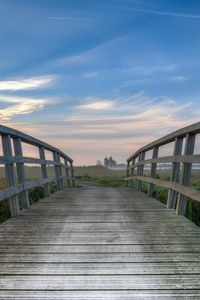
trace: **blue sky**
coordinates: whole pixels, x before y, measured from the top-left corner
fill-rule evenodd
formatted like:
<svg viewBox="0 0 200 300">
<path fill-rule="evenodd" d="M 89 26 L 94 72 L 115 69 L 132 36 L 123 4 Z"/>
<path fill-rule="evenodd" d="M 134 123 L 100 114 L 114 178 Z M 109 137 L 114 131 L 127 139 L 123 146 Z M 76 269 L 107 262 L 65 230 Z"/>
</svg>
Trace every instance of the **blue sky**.
<svg viewBox="0 0 200 300">
<path fill-rule="evenodd" d="M 183 126 L 199 121 L 200 101 L 200 1 L 168 0 L 151 1 L 135 0 L 31 0 L 0 0 L 0 115 L 2 124 L 16 128 L 50 143 L 62 149 L 74 158 L 76 164 L 92 164 L 108 155 L 112 155 L 118 161 L 122 162 L 139 147 L 157 138 Z"/>
</svg>

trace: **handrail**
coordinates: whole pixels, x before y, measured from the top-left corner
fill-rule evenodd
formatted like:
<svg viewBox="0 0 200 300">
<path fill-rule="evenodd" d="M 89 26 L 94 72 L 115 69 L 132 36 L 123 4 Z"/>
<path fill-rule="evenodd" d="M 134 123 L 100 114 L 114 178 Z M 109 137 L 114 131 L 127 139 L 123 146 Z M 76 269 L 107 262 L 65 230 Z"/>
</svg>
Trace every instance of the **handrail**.
<svg viewBox="0 0 200 300">
<path fill-rule="evenodd" d="M 0 165 L 4 165 L 6 178 L 7 188 L 0 191 L 0 201 L 7 199 L 9 199 L 9 204 L 12 217 L 20 214 L 20 208 L 24 209 L 29 207 L 30 203 L 28 194 L 28 190 L 34 187 L 40 186 L 44 186 L 45 196 L 50 196 L 50 183 L 56 181 L 59 190 L 63 190 L 64 186 L 63 180 L 67 180 L 68 186 L 75 186 L 75 182 L 73 164 L 73 160 L 67 155 L 59 149 L 31 136 L 11 128 L 0 125 L 0 133 L 2 141 L 3 156 L 0 156 Z M 42 179 L 27 181 L 24 163 L 29 163 L 41 166 Z M 39 152 L 39 158 L 27 157 L 23 156 L 23 142 L 37 147 Z M 55 177 L 48 177 L 47 168 L 48 164 L 54 166 L 55 172 Z M 47 160 L 45 157 L 45 150 L 52 152 L 52 160 Z M 65 168 L 65 175 L 62 174 L 62 168 Z M 15 167 L 16 165 L 17 181 L 15 177 Z M 63 157 L 64 163 L 60 162 Z M 12 148 L 12 143 L 13 143 L 14 152 Z"/>
<path fill-rule="evenodd" d="M 153 197 L 154 187 L 157 185 L 168 189 L 167 207 L 176 209 L 176 214 L 185 214 L 187 201 L 188 197 L 196 201 L 200 202 L 200 192 L 190 187 L 188 188 L 190 179 L 192 167 L 192 163 L 200 163 L 200 154 L 194 156 L 194 150 L 196 134 L 200 133 L 200 122 L 199 122 L 171 133 L 139 149 L 127 159 L 126 177 L 127 187 L 132 180 L 136 179 L 136 187 L 139 191 L 141 188 L 142 182 L 148 183 L 148 195 Z M 157 163 L 172 163 L 172 167 L 170 181 L 162 180 L 156 178 Z M 159 147 L 170 143 L 174 141 L 174 148 L 173 155 L 169 156 L 159 157 Z M 150 176 L 144 176 L 144 164 L 150 164 Z M 152 159 L 145 159 L 145 152 L 152 150 Z M 183 148 L 183 141 L 185 137 L 185 144 Z M 135 175 L 133 169 L 137 169 Z M 181 162 L 183 166 L 181 171 Z M 178 178 L 181 173 L 180 179 Z M 138 160 L 136 163 L 136 157 Z"/>
</svg>

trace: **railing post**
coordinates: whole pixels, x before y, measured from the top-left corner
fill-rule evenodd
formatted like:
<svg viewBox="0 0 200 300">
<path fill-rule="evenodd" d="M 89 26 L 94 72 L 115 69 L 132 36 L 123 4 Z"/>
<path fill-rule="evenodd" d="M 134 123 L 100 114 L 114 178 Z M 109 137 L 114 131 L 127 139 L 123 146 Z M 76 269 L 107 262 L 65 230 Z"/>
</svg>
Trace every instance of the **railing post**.
<svg viewBox="0 0 200 300">
<path fill-rule="evenodd" d="M 130 173 L 129 166 L 130 168 L 130 161 L 127 161 L 127 165 L 126 174 L 126 178 L 128 178 Z M 127 180 L 126 181 L 126 187 L 130 186 L 129 185 L 129 182 L 131 181 Z"/>
<path fill-rule="evenodd" d="M 22 184 L 26 182 L 25 170 L 23 161 L 16 163 L 16 166 L 18 181 L 21 185 Z M 23 156 L 23 153 L 21 139 L 19 138 L 13 138 L 13 141 L 15 156 L 22 160 Z M 20 193 L 19 196 L 22 207 L 24 209 L 28 208 L 30 205 L 30 204 L 28 192 L 27 190 Z"/>
<path fill-rule="evenodd" d="M 157 163 L 152 163 L 151 166 L 151 175 L 150 173 L 151 178 L 155 178 L 156 177 L 156 173 Z M 148 183 L 148 196 L 153 196 L 154 188 L 154 184 L 150 183 L 149 185 Z M 153 148 L 152 159 L 156 158 L 158 157 L 158 153 L 159 147 L 155 146 Z"/>
<path fill-rule="evenodd" d="M 173 162 L 172 165 L 172 171 L 170 181 L 178 183 L 179 179 L 180 167 L 180 162 Z M 169 189 L 168 193 L 167 208 L 171 208 L 175 209 L 176 204 L 176 200 L 177 196 L 178 193 L 172 189 Z M 173 155 L 175 156 L 177 155 L 181 155 L 182 151 L 183 141 L 183 137 L 176 137 L 175 139 L 174 150 Z"/>
<path fill-rule="evenodd" d="M 144 165 L 142 164 L 138 166 L 137 175 L 139 176 L 143 176 Z M 145 159 L 145 152 L 143 151 L 139 153 L 138 162 L 139 163 Z M 137 180 L 136 182 L 136 186 L 137 190 L 140 190 L 142 185 L 142 181 L 141 180 Z"/>
<path fill-rule="evenodd" d="M 61 180 L 60 168 L 59 163 L 60 163 L 58 154 L 57 152 L 53 152 L 53 158 L 56 163 L 55 166 L 55 172 L 56 178 L 58 189 L 58 190 L 62 190 L 63 188 L 63 186 Z"/>
<path fill-rule="evenodd" d="M 72 186 L 75 187 L 75 183 L 74 174 L 73 162 L 71 160 L 70 162 L 70 166 L 71 174 Z"/>
<path fill-rule="evenodd" d="M 135 158 L 133 158 L 132 161 L 131 168 L 131 172 L 130 176 L 133 177 L 134 175 L 134 168 L 133 167 L 135 163 Z M 132 187 L 134 187 L 133 183 L 134 181 L 134 179 L 132 179 Z"/>
<path fill-rule="evenodd" d="M 60 179 L 59 183 L 62 191 L 64 188 L 63 180 L 62 175 L 62 167 L 59 165 L 58 168 Z M 59 164 L 61 163 L 60 154 L 61 153 L 57 153 L 57 159 Z"/>
<path fill-rule="evenodd" d="M 67 158 L 64 158 L 65 165 L 65 169 L 66 177 L 68 177 L 67 180 L 68 187 L 70 187 L 70 181 L 69 177 L 70 177 L 69 171 L 69 167 Z"/>
<path fill-rule="evenodd" d="M 191 175 L 192 163 L 183 163 L 183 166 L 181 180 L 181 185 L 187 186 L 189 185 L 190 175 Z M 189 132 L 186 136 L 186 140 L 185 144 L 184 155 L 192 155 L 194 152 L 195 138 L 195 134 L 189 134 Z M 186 210 L 187 198 L 187 197 L 181 194 L 178 195 L 178 200 L 176 209 L 176 213 L 179 214 L 184 215 Z"/>
<path fill-rule="evenodd" d="M 45 152 L 44 147 L 39 147 L 39 153 L 40 159 L 44 161 L 44 162 L 41 163 L 41 167 L 42 177 L 44 179 L 48 178 L 47 165 L 46 167 L 45 156 Z M 45 196 L 50 196 L 50 187 L 49 183 L 45 183 L 44 186 Z"/>
<path fill-rule="evenodd" d="M 15 186 L 14 166 L 14 163 L 6 163 L 5 166 L 5 170 L 7 186 L 10 187 Z M 2 142 L 3 154 L 5 157 L 12 158 L 12 152 L 11 139 L 9 135 L 2 135 Z M 9 203 L 11 212 L 11 216 L 16 216 L 20 213 L 19 200 L 18 195 L 16 195 L 9 198 Z"/>
</svg>

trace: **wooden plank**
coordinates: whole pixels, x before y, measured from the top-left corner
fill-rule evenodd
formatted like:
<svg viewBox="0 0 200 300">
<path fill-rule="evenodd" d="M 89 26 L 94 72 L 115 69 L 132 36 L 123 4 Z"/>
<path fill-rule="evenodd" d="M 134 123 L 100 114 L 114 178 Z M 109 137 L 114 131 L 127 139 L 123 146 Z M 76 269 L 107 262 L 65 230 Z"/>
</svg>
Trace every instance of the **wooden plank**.
<svg viewBox="0 0 200 300">
<path fill-rule="evenodd" d="M 130 290 L 128 289 L 137 290 L 139 289 L 148 290 L 150 286 L 152 290 L 163 289 L 167 290 L 172 289 L 176 290 L 185 289 L 199 289 L 200 285 L 200 275 L 198 274 L 188 276 L 186 275 L 172 275 L 168 276 L 159 274 L 161 275 L 120 275 L 116 276 L 112 275 L 106 275 L 102 276 L 98 275 L 76 276 L 77 275 L 71 276 L 60 276 L 56 275 L 52 276 L 33 276 L 25 275 L 13 276 L 5 275 L 0 276 L 0 289 L 7 290 L 17 289 L 18 290 L 65 290 Z"/>
<path fill-rule="evenodd" d="M 104 263 L 106 262 L 98 263 L 70 263 L 41 263 L 32 261 L 34 262 L 28 263 L 24 262 L 18 263 L 14 262 L 10 263 L 0 263 L 0 275 L 39 275 L 101 275 L 151 275 L 162 274 L 168 275 L 172 274 L 176 275 L 193 274 L 199 274 L 200 263 L 192 262 L 178 262 L 170 263 L 166 262 L 145 263 L 145 267 L 140 263 L 123 263 Z"/>
<path fill-rule="evenodd" d="M 189 197 L 196 201 L 200 202 L 200 193 L 199 191 L 194 189 L 187 186 L 182 185 L 175 182 L 172 182 L 154 178 L 149 177 L 145 176 L 141 176 L 135 175 L 137 176 L 127 178 L 124 180 L 130 180 L 135 179 L 156 185 L 169 189 L 172 189 L 177 192 L 187 197 Z"/>
<path fill-rule="evenodd" d="M 50 300 L 55 299 L 64 300 L 68 299 L 73 300 L 120 300 L 153 300 L 161 300 L 159 299 L 166 300 L 171 300 L 171 299 L 175 300 L 179 299 L 184 300 L 188 299 L 195 300 L 200 300 L 200 291 L 192 289 L 190 290 L 186 290 L 182 289 L 178 290 L 149 290 L 116 290 L 108 291 L 110 290 L 102 291 L 104 290 L 98 291 L 99 290 L 91 291 L 82 290 L 80 291 L 65 291 L 61 290 L 57 291 L 43 291 L 19 290 L 7 291 L 3 290 L 0 295 L 0 299 L 16 299 L 20 300 L 22 299 L 31 300 L 35 299 L 40 300 L 46 299 Z"/>
<path fill-rule="evenodd" d="M 182 216 L 177 216 L 173 210 L 166 209 L 164 205 L 155 200 L 128 188 L 95 188 L 83 187 L 62 191 L 35 204 L 20 216 L 11 219 L 0 226 L 0 299 L 63 299 L 93 299 L 162 299 L 175 299 L 179 296 L 183 299 L 197 299 L 200 295 L 200 229 Z"/>
<path fill-rule="evenodd" d="M 26 253 L 40 254 L 43 253 L 86 253 L 127 253 L 131 252 L 136 253 L 141 252 L 145 255 L 146 252 L 152 253 L 156 252 L 163 253 L 200 253 L 200 244 L 185 243 L 173 244 L 134 244 L 136 245 L 130 244 L 124 244 L 114 245 L 108 244 L 84 245 L 86 244 L 80 245 L 52 244 L 46 244 L 48 245 L 40 244 L 16 244 L 2 243 L 0 246 L 0 254 L 7 253 L 16 253 L 14 254 L 21 253 L 19 254 Z"/>
<path fill-rule="evenodd" d="M 134 253 L 100 253 L 95 253 L 46 253 L 38 255 L 39 254 L 29 254 L 31 253 L 21 254 L 19 253 L 15 255 L 12 253 L 6 253 L 0 254 L 0 262 L 27 262 L 32 263 L 30 262 L 47 263 L 45 262 L 52 263 L 65 263 L 70 262 L 83 263 L 106 263 L 104 262 L 112 263 L 116 262 L 121 263 L 134 263 L 138 262 L 143 263 L 152 262 L 150 263 L 157 262 L 163 263 L 166 262 L 193 262 L 197 263 L 200 269 L 200 253 L 165 253 L 165 255 L 162 253 L 145 253 L 145 256 L 142 252 Z"/>
</svg>

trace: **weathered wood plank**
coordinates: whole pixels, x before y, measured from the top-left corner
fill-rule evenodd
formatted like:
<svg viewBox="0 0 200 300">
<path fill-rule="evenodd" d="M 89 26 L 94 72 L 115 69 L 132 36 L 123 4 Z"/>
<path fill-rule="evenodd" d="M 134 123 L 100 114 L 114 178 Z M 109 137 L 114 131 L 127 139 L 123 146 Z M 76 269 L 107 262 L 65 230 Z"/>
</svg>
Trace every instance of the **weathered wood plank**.
<svg viewBox="0 0 200 300">
<path fill-rule="evenodd" d="M 28 254 L 30 253 L 22 254 L 19 253 L 15 255 L 12 253 L 6 253 L 0 254 L 0 262 L 29 262 L 29 263 L 37 261 L 39 263 L 47 263 L 45 262 L 52 263 L 59 263 L 57 262 L 64 263 L 70 262 L 83 263 L 81 262 L 88 263 L 92 263 L 90 262 L 99 263 L 106 263 L 104 262 L 112 263 L 116 262 L 120 263 L 124 262 L 125 263 L 134 263 L 138 262 L 143 263 L 152 262 L 150 263 L 157 262 L 195 262 L 200 266 L 200 253 L 164 253 L 166 254 L 160 253 L 145 253 L 145 256 L 142 252 L 134 253 L 100 253 L 95 253 L 56 253 L 50 254 L 52 253 L 46 253 L 38 255 L 39 254 Z"/>
<path fill-rule="evenodd" d="M 162 274 L 168 275 L 172 274 L 174 275 L 195 274 L 199 274 L 200 263 L 192 262 L 165 262 L 145 263 L 145 267 L 140 263 L 125 263 L 127 262 L 119 263 L 104 263 L 106 262 L 98 263 L 70 263 L 72 262 L 66 263 L 62 262 L 52 263 L 41 263 L 39 262 L 35 263 L 34 261 L 30 263 L 23 262 L 19 263 L 14 262 L 10 263 L 0 263 L 0 275 L 63 275 L 125 275 L 151 275 Z"/>
<path fill-rule="evenodd" d="M 128 289 L 136 290 L 141 289 L 143 290 L 151 288 L 152 289 L 163 289 L 167 290 L 172 289 L 176 290 L 185 289 L 183 290 L 192 289 L 199 289 L 200 275 L 198 274 L 188 276 L 186 275 L 159 275 L 120 275 L 116 276 L 112 275 L 102 275 L 104 276 L 96 275 L 97 276 L 92 275 L 82 276 L 84 275 L 76 276 L 78 275 L 70 276 L 57 275 L 51 276 L 39 276 L 25 275 L 14 276 L 4 275 L 0 276 L 0 289 L 7 290 L 17 289 L 18 290 L 47 290 L 51 291 L 60 290 L 130 290 Z"/>
<path fill-rule="evenodd" d="M 7 299 L 15 299 L 22 300 L 20 299 L 33 300 L 35 299 L 40 300 L 46 299 L 50 300 L 54 299 L 65 300 L 115 300 L 156 300 L 171 300 L 171 299 L 175 300 L 179 299 L 184 300 L 188 299 L 195 300 L 199 300 L 200 296 L 200 290 L 186 290 L 182 289 L 178 290 L 153 290 L 139 290 L 138 291 L 134 290 L 120 290 L 114 291 L 116 290 L 108 291 L 110 290 L 102 291 L 104 290 L 98 291 L 99 290 L 91 291 L 87 291 L 83 290 L 79 291 L 65 291 L 61 290 L 57 291 L 38 291 L 34 290 L 34 291 L 29 290 L 21 291 L 17 290 L 9 291 L 1 291 L 0 298 L 4 300 Z"/>
<path fill-rule="evenodd" d="M 114 299 L 199 299 L 200 293 L 200 229 L 182 216 L 176 216 L 175 212 L 166 208 L 163 204 L 138 192 L 134 192 L 128 188 L 117 189 L 111 188 L 86 188 L 61 191 L 37 203 L 21 215 L 6 222 L 0 226 L 0 299 Z"/>
</svg>

